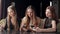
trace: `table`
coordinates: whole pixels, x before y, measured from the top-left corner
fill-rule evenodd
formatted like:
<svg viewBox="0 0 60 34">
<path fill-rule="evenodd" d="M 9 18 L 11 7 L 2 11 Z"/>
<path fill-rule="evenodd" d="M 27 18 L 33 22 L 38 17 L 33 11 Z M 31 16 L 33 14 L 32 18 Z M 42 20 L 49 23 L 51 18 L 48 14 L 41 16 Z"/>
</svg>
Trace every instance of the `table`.
<svg viewBox="0 0 60 34">
<path fill-rule="evenodd" d="M 12 30 L 10 31 L 2 30 L 4 31 L 0 31 L 0 34 L 60 34 L 57 32 L 52 32 L 48 33 L 36 32 L 24 32 Z"/>
</svg>

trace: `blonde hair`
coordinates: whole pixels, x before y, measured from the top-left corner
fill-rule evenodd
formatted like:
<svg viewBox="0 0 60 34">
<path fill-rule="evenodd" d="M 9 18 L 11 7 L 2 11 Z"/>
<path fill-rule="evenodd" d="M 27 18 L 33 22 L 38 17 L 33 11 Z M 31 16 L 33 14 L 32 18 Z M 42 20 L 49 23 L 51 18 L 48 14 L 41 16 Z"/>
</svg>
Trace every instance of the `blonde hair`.
<svg viewBox="0 0 60 34">
<path fill-rule="evenodd" d="M 11 20 L 14 22 L 12 23 L 15 28 L 17 28 L 17 24 L 18 26 L 17 21 L 17 14 L 15 9 L 15 5 L 13 4 L 11 5 L 7 8 L 7 10 L 12 9 L 13 10 L 15 15 L 14 14 L 14 18 L 13 16 L 14 20 Z M 10 24 L 11 18 L 8 14 L 8 10 L 7 12 L 7 22 L 8 28 L 10 28 Z"/>
<path fill-rule="evenodd" d="M 27 11 L 28 9 L 32 9 L 33 13 L 32 22 L 34 25 L 35 26 L 37 26 L 37 20 L 34 10 L 34 9 L 31 5 L 27 7 L 25 15 L 25 19 L 24 17 L 22 21 L 25 23 L 26 23 L 27 27 L 29 25 L 30 21 L 29 16 L 28 18 Z"/>
</svg>

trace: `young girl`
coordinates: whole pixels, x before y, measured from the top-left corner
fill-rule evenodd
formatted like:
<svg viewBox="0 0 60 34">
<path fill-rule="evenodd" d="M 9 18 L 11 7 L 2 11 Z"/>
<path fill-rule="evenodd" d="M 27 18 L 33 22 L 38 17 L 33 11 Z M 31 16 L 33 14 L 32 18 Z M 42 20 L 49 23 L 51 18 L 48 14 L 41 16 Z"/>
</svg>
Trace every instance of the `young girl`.
<svg viewBox="0 0 60 34">
<path fill-rule="evenodd" d="M 21 30 L 26 31 L 32 31 L 33 26 L 34 27 L 37 27 L 39 22 L 40 22 L 40 18 L 35 15 L 35 11 L 33 7 L 31 6 L 32 5 L 28 6 L 26 10 L 25 15 L 22 20 L 20 27 L 20 31 L 23 31 Z"/>
</svg>

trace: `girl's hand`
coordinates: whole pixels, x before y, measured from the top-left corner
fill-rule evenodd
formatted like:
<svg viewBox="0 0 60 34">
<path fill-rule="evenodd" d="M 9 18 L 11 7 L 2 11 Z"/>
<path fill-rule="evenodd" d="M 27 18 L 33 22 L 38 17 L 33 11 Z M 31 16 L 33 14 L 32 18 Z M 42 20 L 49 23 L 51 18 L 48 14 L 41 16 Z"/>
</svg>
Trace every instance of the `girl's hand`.
<svg viewBox="0 0 60 34">
<path fill-rule="evenodd" d="M 8 31 L 10 31 L 10 28 L 7 28 Z"/>
<path fill-rule="evenodd" d="M 23 28 L 23 31 L 27 31 L 29 29 Z"/>
<path fill-rule="evenodd" d="M 3 30 L 1 26 L 0 29 L 1 32 Z"/>
<path fill-rule="evenodd" d="M 39 30 L 41 28 L 37 27 L 36 29 Z"/>
<path fill-rule="evenodd" d="M 0 26 L 0 31 L 4 30 L 3 29 L 3 25 L 1 21 Z"/>
</svg>

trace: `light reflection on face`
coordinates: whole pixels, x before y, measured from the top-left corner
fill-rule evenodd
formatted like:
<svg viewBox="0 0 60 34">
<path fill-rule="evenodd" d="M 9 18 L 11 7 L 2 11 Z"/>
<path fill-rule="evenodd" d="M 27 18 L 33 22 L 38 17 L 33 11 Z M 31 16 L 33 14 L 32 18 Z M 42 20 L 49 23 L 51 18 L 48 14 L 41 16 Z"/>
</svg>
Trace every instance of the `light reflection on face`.
<svg viewBox="0 0 60 34">
<path fill-rule="evenodd" d="M 10 16 L 14 16 L 15 15 L 14 10 L 10 9 L 8 9 L 8 13 Z"/>
<path fill-rule="evenodd" d="M 52 17 L 52 15 L 50 9 L 46 9 L 46 13 L 45 11 L 46 17 Z"/>
<path fill-rule="evenodd" d="M 33 15 L 33 13 L 32 9 L 27 9 L 27 15 L 30 17 L 34 16 Z"/>
</svg>

